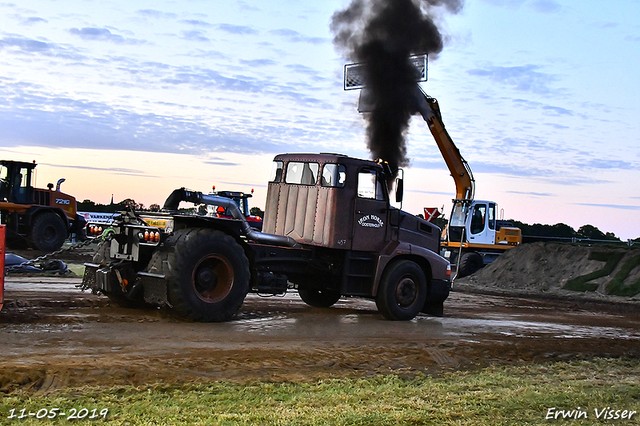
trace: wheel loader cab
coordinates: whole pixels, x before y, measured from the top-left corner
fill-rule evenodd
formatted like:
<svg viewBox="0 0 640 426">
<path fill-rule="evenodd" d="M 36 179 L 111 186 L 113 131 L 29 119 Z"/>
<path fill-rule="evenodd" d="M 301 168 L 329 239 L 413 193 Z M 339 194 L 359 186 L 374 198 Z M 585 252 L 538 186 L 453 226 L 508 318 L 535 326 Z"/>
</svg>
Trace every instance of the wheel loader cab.
<svg viewBox="0 0 640 426">
<path fill-rule="evenodd" d="M 3 161 L 0 165 L 0 201 L 5 201 L 18 204 L 25 204 L 29 203 L 32 197 L 32 176 L 36 164 L 21 162 Z"/>
</svg>

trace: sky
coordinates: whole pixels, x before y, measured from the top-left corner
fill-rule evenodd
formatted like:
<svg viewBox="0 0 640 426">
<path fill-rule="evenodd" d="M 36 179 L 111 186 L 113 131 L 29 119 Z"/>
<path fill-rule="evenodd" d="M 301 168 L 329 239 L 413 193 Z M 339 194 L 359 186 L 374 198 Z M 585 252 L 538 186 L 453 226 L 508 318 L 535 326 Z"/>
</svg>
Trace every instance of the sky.
<svg viewBox="0 0 640 426">
<path fill-rule="evenodd" d="M 209 193 L 213 184 L 219 190 L 255 191 L 252 205 L 263 208 L 274 155 L 288 152 L 334 152 L 367 159 L 364 118 L 356 111 L 358 92 L 343 90 L 343 65 L 348 62 L 332 44 L 331 15 L 349 5 L 347 0 L 251 2 L 247 0 L 56 0 L 0 1 L 0 158 L 38 162 L 38 187 L 65 177 L 62 190 L 79 199 L 105 203 L 131 198 L 147 206 L 162 203 L 174 188 L 184 187 Z M 474 172 L 477 199 L 496 201 L 503 217 L 527 223 L 593 225 L 625 240 L 640 237 L 640 17 L 640 0 L 584 1 L 542 0 L 467 0 L 458 14 L 441 10 L 436 21 L 446 40 L 441 54 L 429 58 L 428 81 L 420 84 L 426 93 L 438 99 L 446 128 Z M 412 118 L 407 137 L 410 165 L 405 168 L 405 210 L 418 215 L 426 207 L 443 207 L 448 217 L 456 188 L 425 122 L 418 116 Z"/>
</svg>

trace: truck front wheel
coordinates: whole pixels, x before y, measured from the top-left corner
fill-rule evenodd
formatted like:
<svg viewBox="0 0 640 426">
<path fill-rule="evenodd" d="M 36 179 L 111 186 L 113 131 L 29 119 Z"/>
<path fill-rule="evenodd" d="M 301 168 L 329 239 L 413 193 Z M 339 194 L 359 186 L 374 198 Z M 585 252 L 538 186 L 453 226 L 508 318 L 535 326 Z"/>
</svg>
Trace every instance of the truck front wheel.
<svg viewBox="0 0 640 426">
<path fill-rule="evenodd" d="M 408 260 L 401 260 L 390 265 L 383 274 L 376 299 L 377 308 L 384 317 L 391 320 L 410 320 L 414 318 L 424 306 L 427 294 L 427 287 L 425 275 L 422 269 L 415 262 Z"/>
<path fill-rule="evenodd" d="M 341 296 L 340 292 L 334 290 L 320 289 L 299 289 L 298 292 L 302 300 L 307 304 L 314 307 L 319 307 L 324 308 L 329 307 L 333 305 L 339 300 Z"/>
<path fill-rule="evenodd" d="M 179 315 L 194 321 L 207 322 L 217 322 L 229 320 L 241 306 L 249 289 L 250 275 L 249 262 L 241 246 L 230 236 L 220 231 L 208 229 L 189 229 L 176 232 L 175 247 L 168 260 L 171 266 L 168 278 L 168 293 L 169 301 Z"/>
</svg>

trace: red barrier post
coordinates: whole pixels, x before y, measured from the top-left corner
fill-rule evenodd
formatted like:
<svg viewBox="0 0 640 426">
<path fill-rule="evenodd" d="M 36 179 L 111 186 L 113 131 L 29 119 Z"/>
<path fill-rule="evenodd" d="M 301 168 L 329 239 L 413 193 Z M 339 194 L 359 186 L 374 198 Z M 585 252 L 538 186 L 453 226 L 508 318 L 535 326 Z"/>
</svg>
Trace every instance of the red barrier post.
<svg viewBox="0 0 640 426">
<path fill-rule="evenodd" d="M 6 228 L 4 225 L 0 225 L 0 285 L 0 311 L 3 305 L 4 299 L 4 277 L 5 273 L 4 269 L 5 257 L 5 236 Z"/>
</svg>

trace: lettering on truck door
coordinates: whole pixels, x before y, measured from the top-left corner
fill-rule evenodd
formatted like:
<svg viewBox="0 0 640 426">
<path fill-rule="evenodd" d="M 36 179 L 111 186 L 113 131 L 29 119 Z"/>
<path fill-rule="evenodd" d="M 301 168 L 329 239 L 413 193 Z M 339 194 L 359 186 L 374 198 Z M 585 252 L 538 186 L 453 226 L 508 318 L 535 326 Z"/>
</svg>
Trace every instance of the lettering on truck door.
<svg viewBox="0 0 640 426">
<path fill-rule="evenodd" d="M 355 203 L 353 239 L 352 250 L 374 251 L 378 251 L 382 249 L 385 243 L 385 237 L 388 220 L 388 212 L 386 196 L 383 187 L 383 183 L 375 170 L 363 169 L 358 174 L 357 191 L 357 195 Z"/>
</svg>

